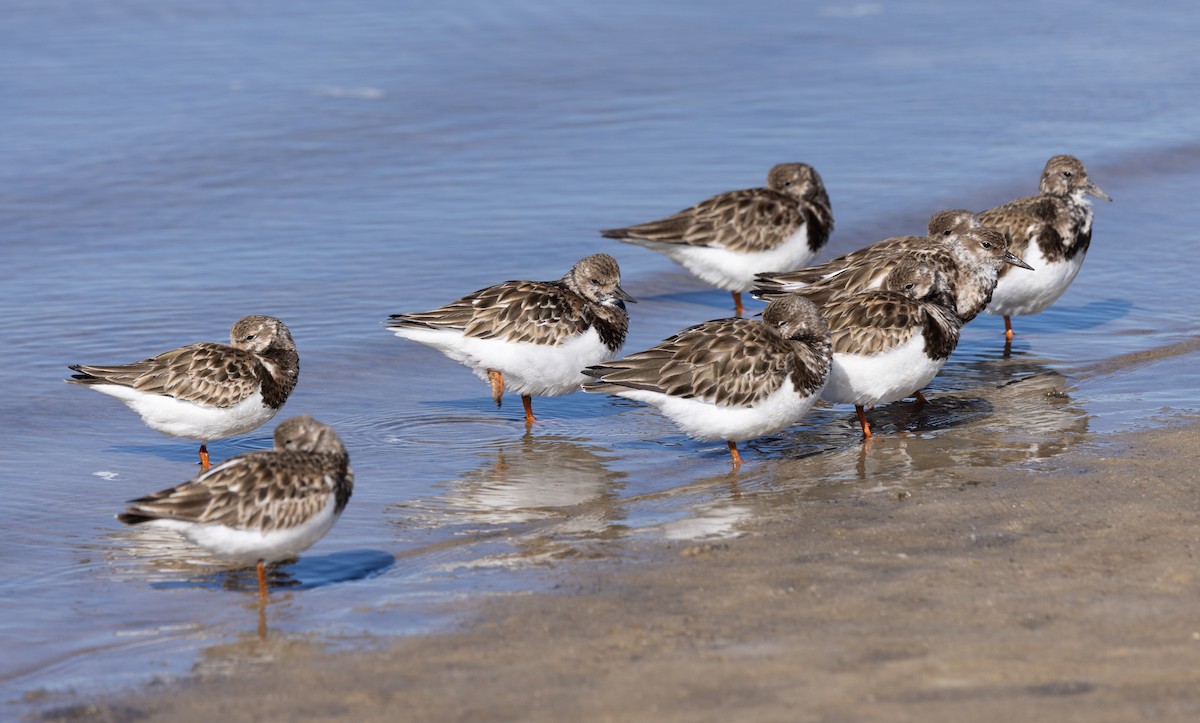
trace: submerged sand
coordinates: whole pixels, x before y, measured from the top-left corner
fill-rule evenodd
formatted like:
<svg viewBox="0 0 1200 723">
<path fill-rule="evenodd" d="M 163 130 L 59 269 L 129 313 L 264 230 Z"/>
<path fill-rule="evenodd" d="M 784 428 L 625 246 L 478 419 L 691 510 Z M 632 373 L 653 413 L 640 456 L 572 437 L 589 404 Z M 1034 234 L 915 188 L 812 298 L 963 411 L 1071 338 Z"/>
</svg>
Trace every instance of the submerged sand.
<svg viewBox="0 0 1200 723">
<path fill-rule="evenodd" d="M 165 690 L 150 690 L 115 701 L 52 711 L 49 718 L 197 721 L 288 720 L 441 720 L 476 721 L 651 720 L 825 721 L 1200 720 L 1199 452 L 1200 420 L 1187 417 L 1162 428 L 1078 444 L 1058 456 L 1035 463 L 934 469 L 902 486 L 825 499 L 783 484 L 742 496 L 754 510 L 739 538 L 710 543 L 627 542 L 624 557 L 562 565 L 554 592 L 486 599 L 467 612 L 469 621 L 459 632 L 401 639 L 379 650 L 335 653 L 281 640 L 248 643 L 239 656 L 272 660 Z"/>
</svg>

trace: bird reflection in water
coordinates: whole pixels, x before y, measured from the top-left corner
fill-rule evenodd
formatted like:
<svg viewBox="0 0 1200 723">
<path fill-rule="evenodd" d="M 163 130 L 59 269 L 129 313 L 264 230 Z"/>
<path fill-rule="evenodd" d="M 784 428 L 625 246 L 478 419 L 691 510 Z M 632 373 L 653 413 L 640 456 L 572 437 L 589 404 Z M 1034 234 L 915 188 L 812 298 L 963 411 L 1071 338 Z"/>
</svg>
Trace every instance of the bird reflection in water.
<svg viewBox="0 0 1200 723">
<path fill-rule="evenodd" d="M 805 493 L 815 498 L 832 499 L 874 491 L 917 486 L 963 483 L 973 469 L 1024 464 L 1060 455 L 1085 438 L 1088 430 L 1088 416 L 1071 398 L 1068 378 L 1042 367 L 1039 372 L 1000 383 L 951 392 L 937 392 L 926 406 L 905 402 L 880 407 L 874 412 L 880 429 L 886 431 L 868 445 L 838 443 L 851 421 L 844 414 L 825 417 L 825 423 L 804 433 L 827 443 L 828 452 L 781 462 L 780 476 L 815 481 Z"/>
<path fill-rule="evenodd" d="M 522 438 L 493 446 L 476 454 L 482 463 L 459 478 L 441 483 L 442 494 L 428 501 L 394 506 L 398 524 L 409 526 L 416 520 L 432 529 L 454 529 L 471 538 L 482 538 L 500 533 L 515 551 L 471 563 L 485 565 L 514 563 L 516 557 L 526 562 L 580 554 L 575 543 L 591 539 L 605 539 L 619 533 L 624 515 L 618 498 L 625 473 L 609 469 L 614 453 L 587 441 L 560 435 L 537 435 L 526 433 Z"/>
<path fill-rule="evenodd" d="M 145 527 L 132 527 L 113 532 L 112 539 L 116 543 L 105 551 L 116 577 L 149 584 L 150 588 L 161 590 L 196 588 L 255 595 L 256 627 L 257 636 L 267 636 L 267 600 L 258 596 L 257 570 L 254 565 L 233 567 L 189 543 L 172 531 Z M 270 604 L 288 604 L 295 592 L 373 577 L 384 572 L 396 563 L 392 553 L 374 549 L 354 549 L 319 555 L 308 554 L 266 566 L 266 580 L 271 590 L 286 591 L 279 599 L 271 598 Z"/>
</svg>

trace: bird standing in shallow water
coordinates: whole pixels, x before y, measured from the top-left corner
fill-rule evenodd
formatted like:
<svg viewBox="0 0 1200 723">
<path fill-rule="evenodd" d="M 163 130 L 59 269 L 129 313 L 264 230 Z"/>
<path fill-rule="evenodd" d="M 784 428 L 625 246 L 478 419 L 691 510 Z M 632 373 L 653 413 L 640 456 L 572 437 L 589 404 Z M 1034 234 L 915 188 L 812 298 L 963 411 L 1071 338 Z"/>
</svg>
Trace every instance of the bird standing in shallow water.
<svg viewBox="0 0 1200 723">
<path fill-rule="evenodd" d="M 881 288 L 838 298 L 822 307 L 830 328 L 833 350 L 829 379 L 820 397 L 827 402 L 855 405 L 864 439 L 873 436 L 863 408 L 910 396 L 926 386 L 942 368 L 957 344 L 963 321 L 956 312 L 948 281 L 937 268 L 918 259 L 910 259 L 893 269 Z"/>
<path fill-rule="evenodd" d="M 793 270 L 759 273 L 755 281 L 754 297 L 767 301 L 781 294 L 800 290 L 812 285 L 842 279 L 843 288 L 862 290 L 877 287 L 890 270 L 875 278 L 877 268 L 907 251 L 923 251 L 940 248 L 968 230 L 980 227 L 976 215 L 969 211 L 957 209 L 937 212 L 929 218 L 926 236 L 903 236 L 891 237 L 819 264 Z M 870 273 L 871 279 L 852 281 L 846 277 L 857 277 Z"/>
<path fill-rule="evenodd" d="M 799 293 L 821 306 L 839 298 L 869 290 L 882 288 L 889 275 L 898 267 L 914 261 L 928 265 L 938 271 L 948 285 L 956 311 L 964 323 L 971 321 L 986 307 L 996 286 L 1000 271 L 1008 265 L 1032 270 L 1027 264 L 1006 250 L 1007 244 L 1005 237 L 999 230 L 988 227 L 969 228 L 946 239 L 927 239 L 925 243 L 861 254 L 856 261 L 841 266 L 836 273 L 823 276 L 816 281 L 786 292 L 774 291 L 761 293 L 766 298 L 784 293 Z"/>
<path fill-rule="evenodd" d="M 589 368 L 586 373 L 596 379 L 584 385 L 584 391 L 607 393 L 654 405 L 691 437 L 702 440 L 725 440 L 735 469 L 742 463 L 736 442 L 772 433 L 796 423 L 816 400 L 826 382 L 830 364 L 829 328 L 814 304 L 801 297 L 791 296 L 771 301 L 758 319 L 729 318 L 706 322 L 681 331 L 653 347 L 624 358 Z"/>
<path fill-rule="evenodd" d="M 288 419 L 275 428 L 273 450 L 244 453 L 217 465 L 188 482 L 132 501 L 118 519 L 125 524 L 154 526 L 173 530 L 219 557 L 256 566 L 260 599 L 266 599 L 265 564 L 293 557 L 313 545 L 329 531 L 345 507 L 353 491 L 353 475 L 345 448 L 333 429 L 306 415 Z"/>
<path fill-rule="evenodd" d="M 296 386 L 299 368 L 298 352 L 288 328 L 277 318 L 266 316 L 246 316 L 231 326 L 229 345 L 211 342 L 194 343 L 132 364 L 109 366 L 75 365 L 68 367 L 77 372 L 68 382 L 84 385 L 119 399 L 140 415 L 148 426 L 167 435 L 200 440 L 199 454 L 202 470 L 211 466 L 206 443 L 251 431 L 273 418 Z"/>
<path fill-rule="evenodd" d="M 1036 314 L 1050 306 L 1064 293 L 1079 271 L 1091 242 L 1093 210 L 1085 194 L 1111 202 L 1111 198 L 1090 180 L 1082 162 L 1072 155 L 1055 155 L 1046 162 L 1039 184 L 1039 194 L 1018 199 L 978 214 L 981 223 L 998 228 L 1008 236 L 1009 250 L 1029 263 L 1035 269 L 1032 274 L 1002 271 L 986 313 L 1004 316 L 1006 342 L 1014 338 L 1011 316 Z"/>
<path fill-rule="evenodd" d="M 1032 270 L 1030 266 L 1009 251 L 1003 234 L 981 226 L 975 214 L 964 210 L 948 210 L 933 214 L 928 225 L 928 235 L 924 237 L 909 236 L 893 237 L 817 265 L 789 272 L 759 274 L 754 296 L 764 300 L 788 293 L 802 293 L 820 306 L 838 297 L 880 287 L 894 268 L 910 259 L 918 259 L 939 269 L 950 285 L 957 311 L 965 323 L 973 319 L 990 301 L 999 274 L 1006 264 Z"/>
<path fill-rule="evenodd" d="M 558 396 L 576 391 L 587 380 L 580 370 L 613 357 L 624 343 L 629 322 L 624 302 L 636 302 L 620 286 L 619 264 L 608 254 L 595 254 L 580 260 L 558 282 L 510 281 L 483 289 L 431 311 L 391 315 L 385 327 L 401 337 L 434 347 L 450 358 L 470 368 L 479 378 L 490 383 L 493 399 L 499 408 L 506 387 L 521 395 L 527 424 L 534 422 L 531 395 Z"/>
<path fill-rule="evenodd" d="M 826 243 L 834 225 L 830 202 L 823 183 L 815 169 L 805 163 L 786 163 L 774 166 L 767 176 L 767 187 L 733 191 L 717 195 L 666 218 L 637 225 L 600 231 L 603 236 L 639 245 L 664 254 L 704 281 L 732 293 L 737 316 L 744 312 L 740 294 L 753 288 L 757 273 L 795 269 L 809 263 Z"/>
</svg>

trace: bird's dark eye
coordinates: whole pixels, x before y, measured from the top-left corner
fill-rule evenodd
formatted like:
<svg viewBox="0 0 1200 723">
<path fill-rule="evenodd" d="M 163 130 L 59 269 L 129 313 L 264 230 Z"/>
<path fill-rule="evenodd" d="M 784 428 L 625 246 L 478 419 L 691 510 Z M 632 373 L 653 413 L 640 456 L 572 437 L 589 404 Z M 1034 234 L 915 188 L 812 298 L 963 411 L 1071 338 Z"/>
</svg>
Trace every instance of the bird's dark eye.
<svg viewBox="0 0 1200 723">
<path fill-rule="evenodd" d="M 1070 171 L 1063 171 L 1063 176 L 1069 178 L 1073 176 L 1073 173 Z"/>
<path fill-rule="evenodd" d="M 245 337 L 245 340 L 249 341 L 254 339 L 256 335 L 254 334 L 250 334 Z"/>
<path fill-rule="evenodd" d="M 905 290 L 911 290 L 915 288 L 915 284 L 910 282 L 904 286 Z"/>
<path fill-rule="evenodd" d="M 985 242 L 987 241 L 983 242 L 982 241 L 982 246 L 987 249 L 993 248 L 993 244 L 990 242 Z"/>
<path fill-rule="evenodd" d="M 590 280 L 592 284 L 597 285 L 601 285 L 601 281 L 598 279 L 594 278 Z"/>
</svg>

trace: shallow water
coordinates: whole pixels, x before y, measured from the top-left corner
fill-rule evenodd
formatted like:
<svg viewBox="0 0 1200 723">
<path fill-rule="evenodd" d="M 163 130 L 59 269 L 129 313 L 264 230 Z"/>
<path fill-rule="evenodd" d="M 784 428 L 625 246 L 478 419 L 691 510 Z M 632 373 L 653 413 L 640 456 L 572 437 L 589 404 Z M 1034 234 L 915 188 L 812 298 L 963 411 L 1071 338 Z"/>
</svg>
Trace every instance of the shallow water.
<svg viewBox="0 0 1200 723">
<path fill-rule="evenodd" d="M 272 635 L 346 646 L 445 626 L 447 601 L 538 588 L 546 568 L 580 556 L 617 555 L 628 536 L 688 539 L 733 534 L 748 513 L 728 492 L 802 486 L 821 497 L 903 487 L 911 472 L 942 468 L 951 482 L 978 466 L 1028 464 L 1200 405 L 1191 195 L 1200 180 L 1195 12 L 1177 1 L 1149 13 L 1120 3 L 1023 4 L 992 10 L 940 5 L 770 3 L 749 14 L 722 3 L 490 4 L 403 7 L 366 0 L 332 6 L 9 2 L 0 49 L 10 110 L 0 118 L 4 204 L 0 345 L 11 378 L 3 398 L 0 523 L 0 700 L 47 699 L 202 670 L 258 630 L 251 577 L 212 565 L 190 547 L 121 527 L 114 518 L 125 500 L 184 480 L 194 473 L 195 444 L 157 435 L 115 400 L 61 383 L 70 363 L 128 362 L 192 341 L 225 339 L 230 324 L 245 313 L 277 314 L 291 326 L 302 356 L 301 382 L 279 419 L 307 412 L 337 428 L 351 453 L 359 486 L 338 527 L 298 562 L 278 569 L 266 623 Z M 948 207 L 985 208 L 1033 191 L 1046 157 L 1074 152 L 1115 203 L 1099 204 L 1089 260 L 1069 292 L 1045 314 L 1016 320 L 1019 337 L 1005 355 L 998 318 L 973 321 L 923 410 L 905 402 L 874 410 L 879 440 L 860 446 L 852 409 L 817 409 L 801 426 L 748 445 L 742 474 L 729 478 L 725 445 L 690 442 L 653 411 L 625 401 L 581 394 L 535 402 L 541 422 L 527 435 L 515 397 L 496 411 L 483 384 L 432 350 L 395 339 L 379 325 L 392 312 L 426 309 L 501 279 L 556 277 L 587 252 L 616 254 L 635 305 L 627 352 L 648 346 L 685 325 L 729 314 L 729 295 L 706 288 L 659 255 L 599 238 L 596 229 L 656 218 L 722 190 L 757 185 L 774 162 L 807 160 L 825 177 L 838 223 L 825 258 L 891 235 L 919 232 L 931 212 Z M 269 446 L 272 426 L 210 446 L 215 459 Z"/>
</svg>

